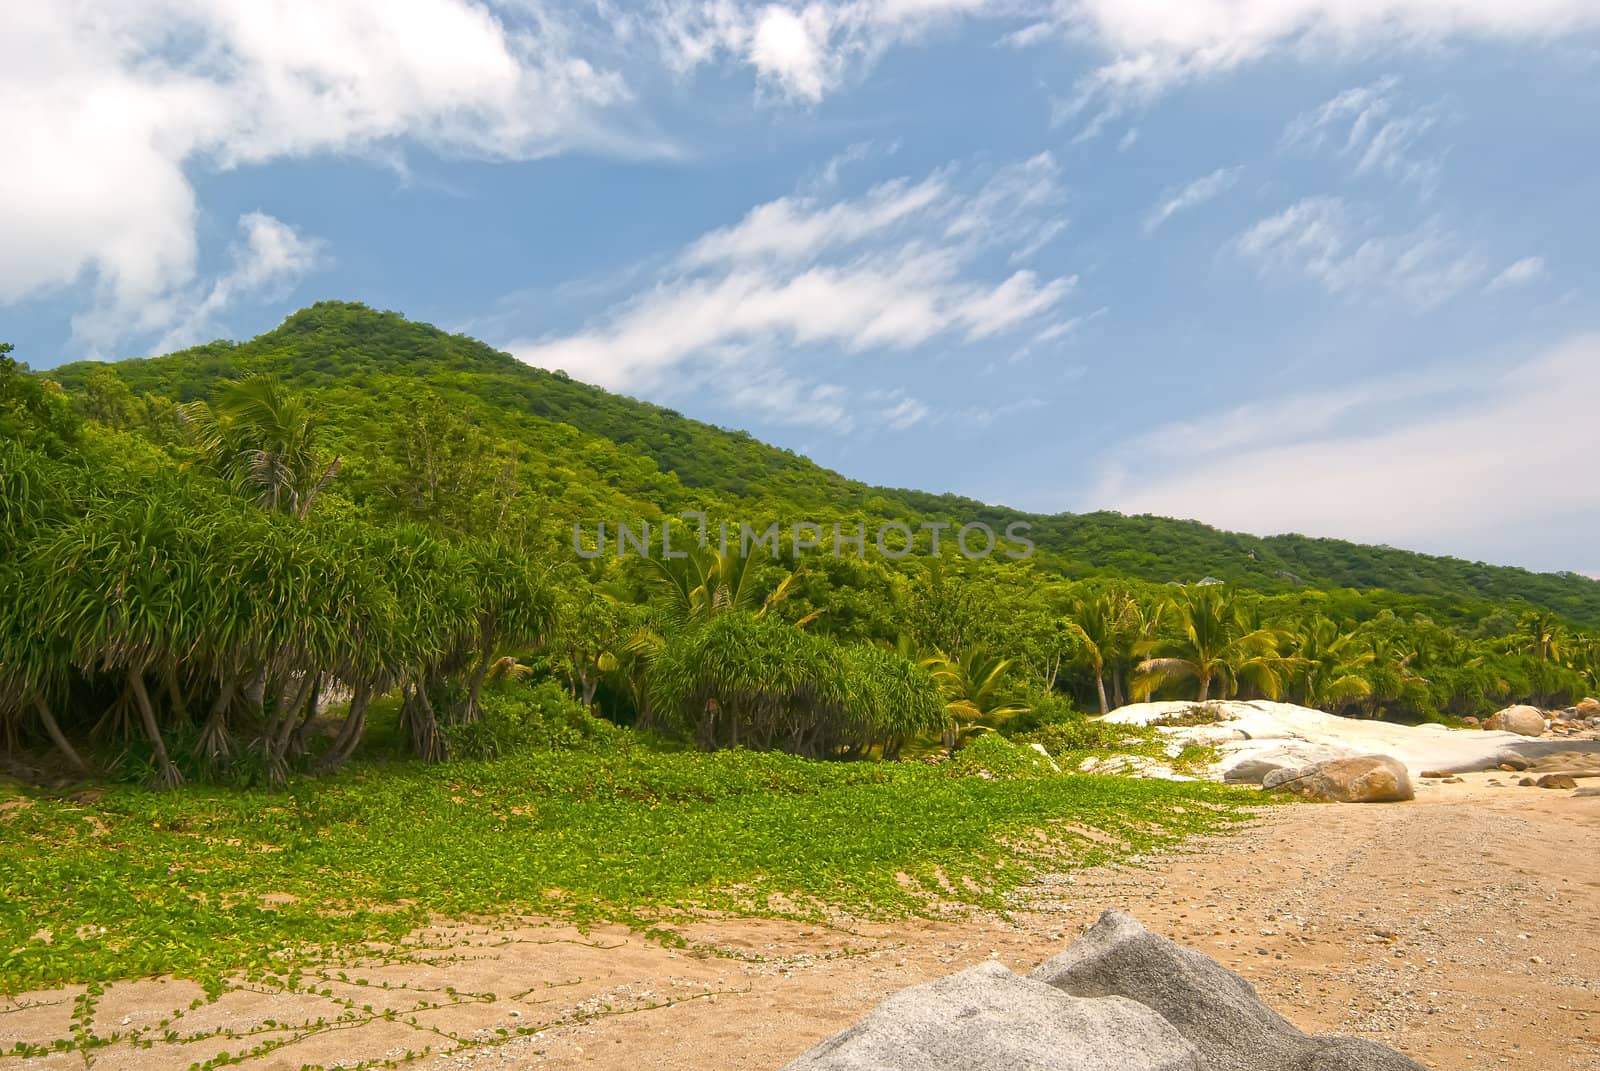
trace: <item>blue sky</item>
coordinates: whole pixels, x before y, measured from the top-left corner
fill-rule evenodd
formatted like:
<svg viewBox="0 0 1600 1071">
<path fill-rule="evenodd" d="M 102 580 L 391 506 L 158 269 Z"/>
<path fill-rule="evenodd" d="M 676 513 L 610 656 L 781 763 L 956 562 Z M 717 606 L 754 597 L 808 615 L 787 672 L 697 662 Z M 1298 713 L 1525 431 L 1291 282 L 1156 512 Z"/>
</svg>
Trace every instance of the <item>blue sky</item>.
<svg viewBox="0 0 1600 1071">
<path fill-rule="evenodd" d="M 1593 425 L 1600 380 L 1600 6 L 1580 0 L 1104 0 L 647 0 L 553 4 L 537 0 L 103 1 L 21 7 L 0 44 L 0 334 L 37 368 L 84 356 L 140 356 L 215 337 L 250 337 L 314 299 L 355 299 L 474 335 L 530 361 L 794 448 L 852 476 L 1050 511 L 1106 508 L 1184 516 L 1253 532 L 1304 531 L 1514 564 L 1600 574 L 1600 437 Z"/>
</svg>

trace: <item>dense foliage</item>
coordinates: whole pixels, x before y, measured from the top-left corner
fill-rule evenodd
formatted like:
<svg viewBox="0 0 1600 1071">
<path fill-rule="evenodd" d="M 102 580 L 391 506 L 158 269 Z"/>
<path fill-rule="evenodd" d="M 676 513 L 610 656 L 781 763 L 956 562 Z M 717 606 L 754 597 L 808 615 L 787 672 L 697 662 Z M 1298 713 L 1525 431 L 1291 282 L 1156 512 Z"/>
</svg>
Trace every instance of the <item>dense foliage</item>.
<svg viewBox="0 0 1600 1071">
<path fill-rule="evenodd" d="M 275 330 L 245 343 L 218 342 L 158 358 L 118 363 L 110 376 L 102 365 L 66 365 L 52 374 L 72 391 L 99 394 L 99 407 L 134 406 L 146 392 L 181 402 L 209 396 L 219 383 L 253 372 L 271 372 L 316 398 L 340 444 L 368 442 L 367 434 L 439 402 L 502 449 L 498 457 L 518 456 L 539 472 L 578 483 L 557 497 L 579 518 L 646 516 L 696 508 L 715 513 L 738 505 L 740 518 L 984 520 L 1000 529 L 1013 520 L 1027 520 L 1050 568 L 1070 577 L 1116 576 L 1159 583 L 1194 582 L 1208 576 L 1263 591 L 1377 589 L 1426 597 L 1427 613 L 1455 620 L 1480 613 L 1490 601 L 1519 600 L 1589 625 L 1600 625 L 1600 582 L 1575 574 L 1549 574 L 1294 534 L 1264 538 L 1219 531 L 1197 522 L 1109 513 L 1032 515 L 953 496 L 873 487 L 845 478 L 790 452 L 764 445 L 743 432 L 721 429 L 518 362 L 482 343 L 356 304 L 325 302 L 300 311 Z M 478 442 L 461 444 L 462 456 L 495 453 Z M 596 492 L 604 486 L 620 493 L 609 498 Z"/>
<path fill-rule="evenodd" d="M 776 555 L 718 545 L 716 521 L 812 520 L 845 525 L 987 519 L 998 529 L 1022 516 L 964 501 L 860 486 L 783 451 L 525 366 L 476 342 L 355 305 L 319 304 L 248 344 L 219 343 L 148 361 L 66 367 L 43 379 L 0 354 L 0 736 L 7 755 L 54 753 L 75 771 L 109 770 L 171 786 L 195 777 L 282 785 L 293 770 L 331 772 L 369 746 L 368 711 L 378 702 L 397 706 L 393 746 L 424 760 L 501 755 L 542 737 L 518 711 L 546 707 L 552 687 L 613 722 L 703 748 L 779 749 L 811 757 L 893 757 L 962 744 L 1061 707 L 1097 710 L 1145 697 L 1281 697 L 1348 715 L 1417 719 L 1481 715 L 1512 701 L 1563 705 L 1596 688 L 1600 643 L 1583 625 L 1600 620 L 1600 584 L 1323 541 L 1233 536 L 1188 523 L 1104 515 L 1033 517 L 1036 558 L 971 560 L 933 553 L 928 531 L 908 558 L 780 542 Z M 623 556 L 595 544 L 595 519 L 653 525 L 656 557 Z M 546 694 L 496 711 L 484 690 L 497 679 Z M 709 516 L 709 539 L 679 521 L 666 533 L 684 553 L 662 557 L 663 521 L 686 510 Z M 574 521 L 591 522 L 580 554 Z"/>
</svg>

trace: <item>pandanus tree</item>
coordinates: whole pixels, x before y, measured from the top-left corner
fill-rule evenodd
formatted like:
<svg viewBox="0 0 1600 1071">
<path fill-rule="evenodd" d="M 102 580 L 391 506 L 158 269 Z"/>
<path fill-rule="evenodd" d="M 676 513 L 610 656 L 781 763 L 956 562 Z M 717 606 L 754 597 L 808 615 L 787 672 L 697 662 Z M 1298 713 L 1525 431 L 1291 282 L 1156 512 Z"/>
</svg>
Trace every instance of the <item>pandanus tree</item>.
<svg viewBox="0 0 1600 1071">
<path fill-rule="evenodd" d="M 1276 651 L 1278 637 L 1272 630 L 1247 627 L 1237 594 L 1223 585 L 1198 585 L 1187 588 L 1173 604 L 1179 629 L 1178 633 L 1144 643 L 1145 657 L 1136 668 L 1133 684 L 1136 697 L 1147 697 L 1160 687 L 1177 682 L 1194 682 L 1201 703 L 1210 699 L 1215 691 L 1220 699 L 1233 695 L 1245 683 L 1270 698 L 1280 694 L 1282 661 Z"/>
<path fill-rule="evenodd" d="M 70 678 L 70 653 L 62 643 L 37 627 L 37 591 L 39 576 L 27 561 L 33 540 L 78 508 L 70 469 L 24 446 L 14 438 L 0 437 L 0 733 L 8 753 L 17 747 L 20 728 L 36 719 L 54 746 L 78 772 L 86 772 L 89 766 L 69 741 L 56 717 L 56 706 L 64 697 Z"/>
<path fill-rule="evenodd" d="M 895 760 L 906 743 L 917 737 L 942 731 L 946 718 L 944 694 L 933 675 L 897 651 L 862 644 L 846 648 L 846 710 L 850 731 L 855 738 L 850 747 L 851 755 L 859 755 L 876 744 L 884 760 Z"/>
<path fill-rule="evenodd" d="M 664 644 L 650 665 L 647 687 L 651 706 L 673 720 L 673 726 L 704 748 L 741 746 L 819 756 L 841 741 L 835 712 L 842 711 L 847 697 L 847 669 L 837 647 L 775 618 L 745 612 L 721 613 L 701 627 L 683 630 Z"/>
<path fill-rule="evenodd" d="M 924 670 L 894 652 L 861 645 L 842 646 L 772 617 L 740 611 L 720 614 L 702 627 L 683 631 L 667 643 L 650 667 L 648 685 L 650 704 L 673 720 L 672 726 L 704 748 L 736 747 L 780 750 L 816 758 L 861 754 L 877 745 L 885 758 L 894 758 L 908 738 L 938 729 L 944 720 L 944 699 L 935 680 Z"/>
<path fill-rule="evenodd" d="M 65 644 L 77 668 L 115 680 L 121 693 L 107 720 L 135 719 L 152 751 L 157 782 L 167 786 L 183 780 L 167 749 L 152 685 L 173 699 L 172 720 L 185 721 L 180 675 L 185 661 L 203 639 L 208 592 L 217 588 L 221 579 L 212 575 L 207 526 L 194 512 L 194 501 L 177 487 L 167 486 L 148 494 L 109 500 L 52 533 L 27 563 L 33 579 L 26 601 L 36 613 L 40 630 Z"/>
<path fill-rule="evenodd" d="M 18 746 L 18 727 L 34 717 L 52 744 L 77 773 L 89 774 L 90 766 L 71 743 L 56 717 L 56 708 L 67 694 L 71 677 L 70 653 L 61 642 L 41 632 L 29 618 L 30 600 L 24 600 L 24 577 L 17 563 L 0 560 L 0 642 L 0 729 L 8 752 Z"/>
</svg>

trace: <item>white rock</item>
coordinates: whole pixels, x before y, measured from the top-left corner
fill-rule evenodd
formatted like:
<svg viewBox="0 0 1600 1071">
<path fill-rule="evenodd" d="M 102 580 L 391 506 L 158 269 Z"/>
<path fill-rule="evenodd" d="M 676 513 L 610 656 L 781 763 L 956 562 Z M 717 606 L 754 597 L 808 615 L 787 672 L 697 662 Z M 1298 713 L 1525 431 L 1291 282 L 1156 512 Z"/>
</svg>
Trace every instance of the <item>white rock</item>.
<svg viewBox="0 0 1600 1071">
<path fill-rule="evenodd" d="M 1229 700 L 1204 704 L 1220 718 L 1215 724 L 1181 727 L 1160 727 L 1159 731 L 1174 742 L 1215 747 L 1221 755 L 1207 775 L 1219 780 L 1232 771 L 1235 779 L 1257 784 L 1270 769 L 1301 767 L 1333 759 L 1372 754 L 1393 755 L 1416 777 L 1425 769 L 1453 773 L 1496 768 L 1506 756 L 1536 757 L 1546 747 L 1573 747 L 1569 741 L 1539 741 L 1510 732 L 1487 730 L 1458 730 L 1435 724 L 1412 726 L 1339 716 L 1282 702 Z M 1147 725 L 1182 715 L 1198 705 L 1190 700 L 1136 704 L 1119 708 L 1101 719 L 1116 724 Z"/>
</svg>

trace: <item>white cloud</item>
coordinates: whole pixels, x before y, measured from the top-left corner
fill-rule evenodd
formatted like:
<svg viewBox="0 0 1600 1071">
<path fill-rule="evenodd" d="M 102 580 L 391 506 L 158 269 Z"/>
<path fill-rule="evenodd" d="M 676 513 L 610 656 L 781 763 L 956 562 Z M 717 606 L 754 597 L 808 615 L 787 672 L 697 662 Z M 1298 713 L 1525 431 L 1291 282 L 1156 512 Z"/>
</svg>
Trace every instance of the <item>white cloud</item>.
<svg viewBox="0 0 1600 1071">
<path fill-rule="evenodd" d="M 302 236 L 296 229 L 268 215 L 254 211 L 239 220 L 241 239 L 231 250 L 232 268 L 213 282 L 205 296 L 182 292 L 169 298 L 151 328 L 163 321 L 173 321 L 155 347 L 158 352 L 179 348 L 210 339 L 221 330 L 217 317 L 242 299 L 277 300 L 290 291 L 301 278 L 324 264 L 324 243 Z M 87 331 L 90 338 L 105 336 L 108 342 L 127 326 L 123 324 L 107 324 L 103 329 Z M 80 324 L 80 334 L 87 333 Z"/>
<path fill-rule="evenodd" d="M 1546 275 L 1546 264 L 1542 257 L 1530 256 L 1518 260 L 1508 266 L 1498 274 L 1487 284 L 1485 289 L 1490 292 L 1523 287 L 1539 281 Z"/>
<path fill-rule="evenodd" d="M 1146 217 L 1144 227 L 1146 234 L 1151 233 L 1175 215 L 1220 197 L 1235 186 L 1243 169 L 1237 167 L 1219 169 L 1207 175 L 1192 181 L 1163 200 Z"/>
<path fill-rule="evenodd" d="M 1390 75 L 1371 84 L 1343 91 L 1314 110 L 1301 114 L 1286 127 L 1281 141 L 1286 148 L 1310 152 L 1328 152 L 1350 163 L 1356 175 L 1383 174 L 1398 181 L 1409 182 L 1429 191 L 1437 178 L 1440 164 L 1436 156 L 1423 156 L 1418 145 L 1440 120 L 1436 108 L 1408 108 L 1397 98 L 1398 79 Z"/>
<path fill-rule="evenodd" d="M 1431 310 L 1480 281 L 1487 270 L 1483 256 L 1436 223 L 1429 223 L 1404 234 L 1381 234 L 1338 197 L 1319 196 L 1304 199 L 1251 227 L 1234 241 L 1234 248 L 1269 273 L 1298 272 L 1320 283 L 1329 293 L 1378 297 L 1396 296 L 1417 310 Z"/>
<path fill-rule="evenodd" d="M 1526 547 L 1561 545 L 1561 531 L 1571 532 L 1562 552 L 1591 556 L 1567 565 L 1595 569 L 1590 535 L 1600 523 L 1600 483 L 1571 477 L 1600 467 L 1600 442 L 1581 419 L 1552 419 L 1552 414 L 1574 414 L 1572 398 L 1592 397 L 1600 388 L 1600 337 L 1585 335 L 1497 370 L 1452 363 L 1423 378 L 1371 380 L 1317 396 L 1267 399 L 1196 422 L 1181 422 L 1116 445 L 1090 500 L 1099 507 L 1200 519 L 1223 527 L 1266 534 L 1287 531 L 1456 552 L 1505 560 L 1526 560 Z"/>
<path fill-rule="evenodd" d="M 846 391 L 838 385 L 825 383 L 807 384 L 768 365 L 754 370 L 748 376 L 724 382 L 727 402 L 743 413 L 758 413 L 774 423 L 793 426 L 806 426 L 848 431 L 853 427 L 852 415 L 846 405 Z"/>
<path fill-rule="evenodd" d="M 1554 41 L 1564 33 L 1600 25 L 1600 7 L 1588 0 L 1530 0 L 1512 5 L 1499 0 L 1187 0 L 1179 5 L 1165 0 L 1056 0 L 1055 11 L 1064 33 L 1097 46 L 1110 57 L 1082 86 L 1085 94 L 1146 97 L 1183 81 L 1233 70 L 1271 55 L 1322 56 L 1367 55 L 1386 48 L 1429 45 L 1464 37 Z"/>
<path fill-rule="evenodd" d="M 930 410 L 926 404 L 914 398 L 904 397 L 881 413 L 882 420 L 892 430 L 906 430 L 922 422 L 929 416 Z"/>
<path fill-rule="evenodd" d="M 1086 42 L 1106 59 L 1080 86 L 1080 101 L 1069 110 L 1074 116 L 1091 97 L 1113 102 L 1128 97 L 1148 97 L 1184 81 L 1233 70 L 1273 55 L 1346 57 L 1462 39 L 1554 40 L 1573 31 L 1600 26 L 1600 7 L 1586 0 L 1362 0 L 1002 0 L 660 0 L 634 22 L 655 37 L 670 66 L 684 73 L 724 58 L 749 65 L 761 83 L 792 99 L 815 103 L 891 48 L 960 20 L 987 20 L 1001 27 L 1000 41 L 1014 47 L 1038 46 L 1054 41 Z M 1102 107 L 1080 138 L 1092 138 L 1115 112 Z"/>
<path fill-rule="evenodd" d="M 777 390 L 789 377 L 774 371 L 786 352 L 820 347 L 844 353 L 909 350 L 939 338 L 967 344 L 1017 330 L 1056 311 L 1073 289 L 1073 277 L 1048 278 L 1026 268 L 998 277 L 982 267 L 1050 226 L 1062 200 L 1055 162 L 1046 155 L 998 169 L 976 189 L 958 169 L 947 168 L 918 181 L 902 177 L 852 198 L 786 197 L 754 208 L 738 223 L 708 233 L 689 245 L 647 289 L 607 309 L 578 332 L 511 343 L 507 348 L 523 360 L 611 388 L 651 389 L 691 379 L 729 392 L 730 384 L 757 383 L 782 406 L 806 407 L 803 383 Z M 884 417 L 892 426 L 909 426 L 927 413 L 898 397 Z"/>
<path fill-rule="evenodd" d="M 838 88 L 852 72 L 871 65 L 886 49 L 915 39 L 962 16 L 1003 14 L 1005 5 L 989 0 L 808 0 L 804 3 L 744 2 L 737 0 L 660 0 L 642 21 L 644 30 L 654 35 L 669 66 L 684 74 L 726 57 L 751 66 L 761 84 L 792 100 L 814 103 Z"/>
<path fill-rule="evenodd" d="M 596 70 L 576 55 L 560 25 L 528 0 L 494 10 L 470 0 L 415 0 L 399 6 L 378 0 L 285 0 L 249 4 L 226 0 L 87 0 L 8 5 L 0 47 L 0 137 L 8 156 L 0 175 L 0 229 L 8 246 L 0 264 L 0 304 L 91 280 L 99 306 L 84 322 L 133 321 L 190 285 L 196 272 L 198 206 L 187 172 L 197 164 L 226 168 L 318 153 L 380 152 L 392 139 L 407 138 L 444 152 L 496 159 L 533 157 L 578 145 L 623 150 L 598 112 L 626 96 L 619 77 Z"/>
<path fill-rule="evenodd" d="M 878 185 L 859 200 L 822 204 L 816 198 L 786 197 L 755 207 L 737 224 L 710 232 L 692 244 L 682 259 L 690 267 L 757 260 L 804 261 L 822 250 L 854 245 L 917 219 L 934 206 L 945 202 L 951 193 L 942 176 L 934 175 L 914 184 L 903 178 Z"/>
</svg>

